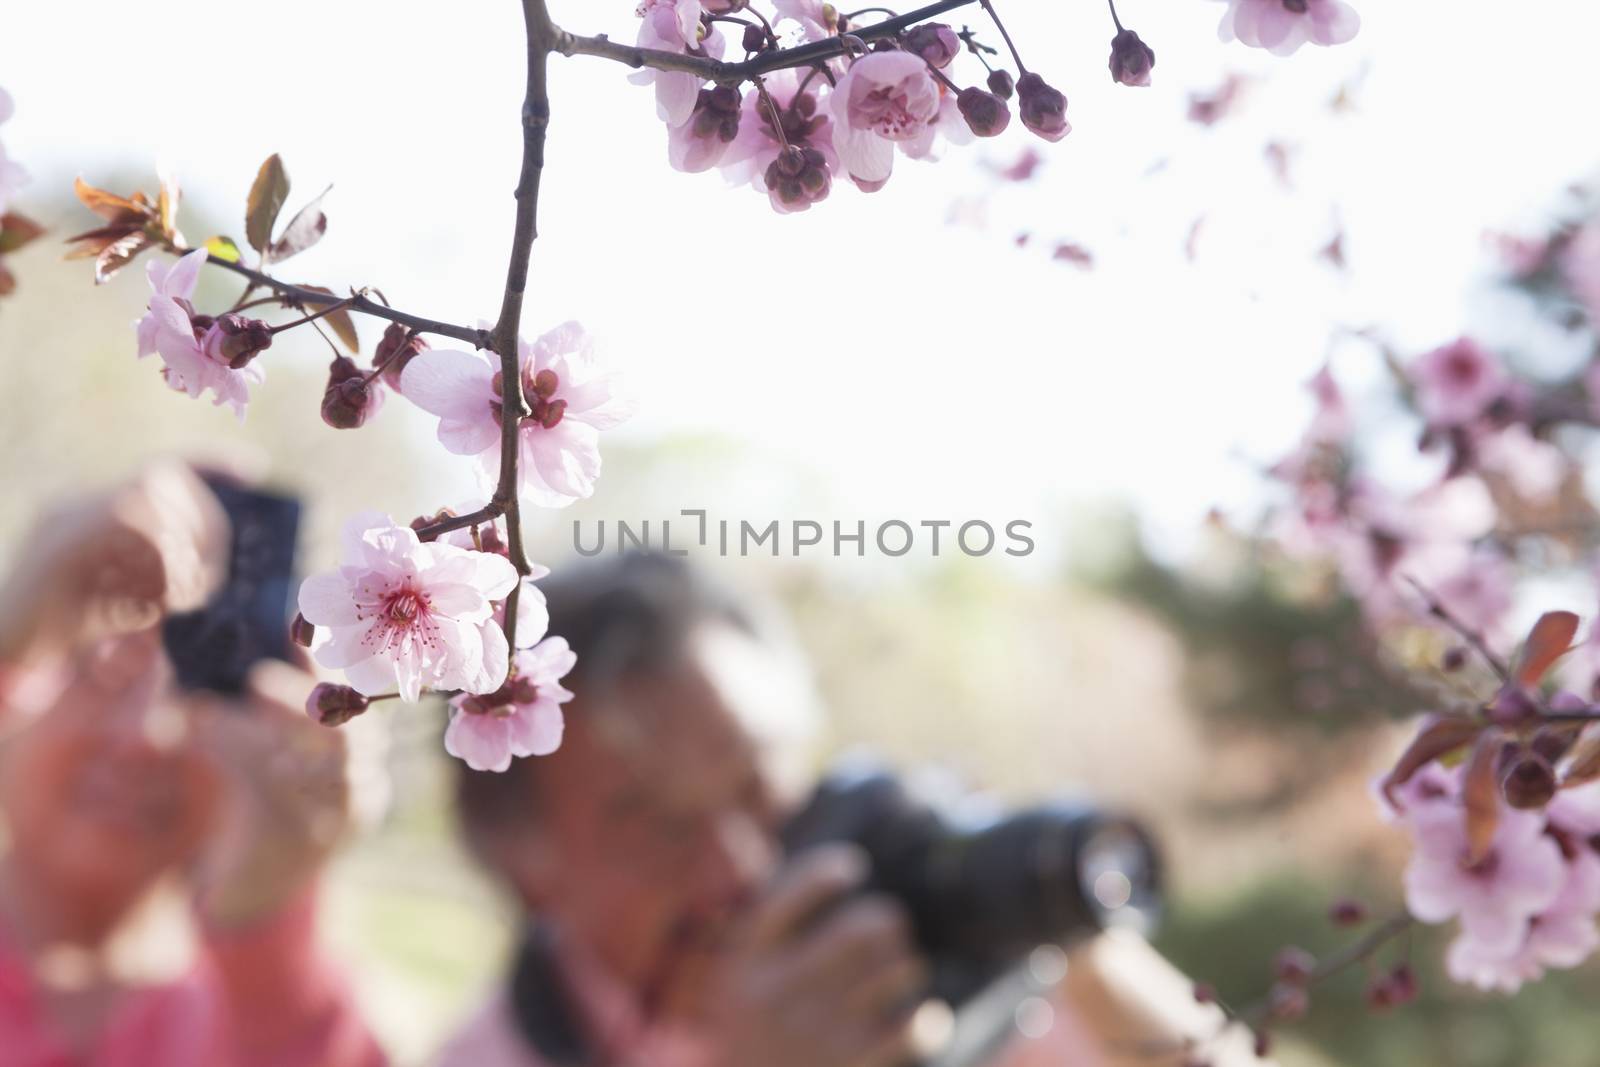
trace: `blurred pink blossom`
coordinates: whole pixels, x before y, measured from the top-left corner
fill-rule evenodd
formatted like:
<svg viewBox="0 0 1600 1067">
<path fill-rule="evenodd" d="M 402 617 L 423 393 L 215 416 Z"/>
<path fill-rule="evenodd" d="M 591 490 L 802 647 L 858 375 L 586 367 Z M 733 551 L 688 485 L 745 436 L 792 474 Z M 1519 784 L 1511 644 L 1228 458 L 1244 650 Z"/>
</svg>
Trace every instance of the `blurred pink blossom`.
<svg viewBox="0 0 1600 1067">
<path fill-rule="evenodd" d="M 1475 956 L 1510 955 L 1523 944 L 1529 920 L 1554 905 L 1565 886 L 1566 867 L 1557 843 L 1544 832 L 1543 814 L 1502 807 L 1489 851 L 1479 863 L 1467 863 L 1469 848 L 1464 813 L 1457 807 L 1425 806 L 1399 820 L 1413 835 L 1414 851 L 1404 873 L 1406 904 L 1412 915 L 1425 923 L 1440 923 L 1457 918 Z"/>
<path fill-rule="evenodd" d="M 1600 929 L 1596 925 L 1596 913 L 1600 911 L 1600 857 L 1585 845 L 1564 867 L 1559 894 L 1549 906 L 1530 919 L 1521 943 L 1509 952 L 1496 952 L 1490 944 L 1463 933 L 1452 944 L 1446 955 L 1446 969 L 1452 979 L 1484 989 L 1515 993 L 1524 982 L 1540 979 L 1547 968 L 1567 969 L 1580 965 L 1600 947 Z"/>
<path fill-rule="evenodd" d="M 1430 424 L 1446 426 L 1463 424 L 1479 416 L 1490 403 L 1501 396 L 1507 388 L 1506 373 L 1498 358 L 1469 338 L 1464 337 L 1429 352 L 1414 360 L 1407 372 L 1415 389 L 1418 407 Z"/>
<path fill-rule="evenodd" d="M 700 0 L 643 0 L 636 11 L 642 19 L 636 43 L 640 47 L 674 52 L 700 54 L 721 59 L 726 45 L 722 36 L 713 29 L 708 31 L 702 22 L 703 10 Z M 645 68 L 630 74 L 628 79 L 638 85 L 655 85 L 658 116 L 670 127 L 678 127 L 688 121 L 694 109 L 703 79 L 692 73 Z"/>
<path fill-rule="evenodd" d="M 1360 16 L 1350 5 L 1340 0 L 1228 0 L 1228 7 L 1219 26 L 1219 36 L 1224 41 L 1237 40 L 1248 46 L 1266 49 L 1278 55 L 1291 55 L 1305 42 L 1325 46 L 1346 43 L 1355 37 L 1360 27 Z"/>
</svg>

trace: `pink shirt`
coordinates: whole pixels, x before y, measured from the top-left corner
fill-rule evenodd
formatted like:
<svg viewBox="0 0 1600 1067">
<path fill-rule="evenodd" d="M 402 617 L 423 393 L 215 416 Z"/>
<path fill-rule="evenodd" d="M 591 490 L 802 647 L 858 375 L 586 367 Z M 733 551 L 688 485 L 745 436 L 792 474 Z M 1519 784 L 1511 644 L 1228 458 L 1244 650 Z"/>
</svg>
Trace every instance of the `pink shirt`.
<svg viewBox="0 0 1600 1067">
<path fill-rule="evenodd" d="M 122 992 L 91 1049 L 76 1055 L 57 1029 L 34 979 L 32 965 L 5 931 L 0 928 L 0 1067 L 383 1067 L 387 1060 L 355 1012 L 344 981 L 314 949 L 315 899 L 309 891 L 268 921 L 247 929 L 214 934 L 200 963 L 176 982 Z"/>
</svg>

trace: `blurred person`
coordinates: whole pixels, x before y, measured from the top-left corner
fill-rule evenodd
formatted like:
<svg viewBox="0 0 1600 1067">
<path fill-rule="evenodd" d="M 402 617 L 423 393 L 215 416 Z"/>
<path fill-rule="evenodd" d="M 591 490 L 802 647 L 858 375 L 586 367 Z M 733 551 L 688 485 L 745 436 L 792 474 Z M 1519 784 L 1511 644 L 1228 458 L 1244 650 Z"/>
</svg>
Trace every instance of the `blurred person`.
<svg viewBox="0 0 1600 1067">
<path fill-rule="evenodd" d="M 917 953 L 907 911 L 889 897 L 859 892 L 868 873 L 865 854 L 849 845 L 822 845 L 784 860 L 780 833 L 805 797 L 805 727 L 812 714 L 805 672 L 768 621 L 676 557 L 635 554 L 572 566 L 546 582 L 552 633 L 567 638 L 577 655 L 563 747 L 551 758 L 518 760 L 502 775 L 459 769 L 458 808 L 471 847 L 514 894 L 525 912 L 525 929 L 507 982 L 439 1054 L 438 1067 L 901 1067 L 919 1053 L 917 1010 L 929 978 L 929 963 Z M 1066 990 L 1085 1011 L 1057 996 L 1043 1021 L 983 1061 L 997 1067 L 1099 1067 L 1115 1063 L 1176 1064 L 1179 1034 L 1210 1034 L 1219 1017 L 1194 1003 L 1193 987 L 1139 940 L 1112 936 L 1076 954 Z"/>
<path fill-rule="evenodd" d="M 312 678 L 297 667 L 268 659 L 255 665 L 245 695 L 235 700 L 179 693 L 160 641 L 159 623 L 166 614 L 200 607 L 219 583 L 226 559 L 227 519 L 205 485 L 185 466 L 162 463 L 108 493 L 77 499 L 44 518 L 22 543 L 0 592 L 0 1067 L 378 1067 L 385 1058 L 356 1014 L 342 979 L 314 949 L 314 879 L 347 821 L 344 738 L 309 721 L 302 709 Z"/>
</svg>

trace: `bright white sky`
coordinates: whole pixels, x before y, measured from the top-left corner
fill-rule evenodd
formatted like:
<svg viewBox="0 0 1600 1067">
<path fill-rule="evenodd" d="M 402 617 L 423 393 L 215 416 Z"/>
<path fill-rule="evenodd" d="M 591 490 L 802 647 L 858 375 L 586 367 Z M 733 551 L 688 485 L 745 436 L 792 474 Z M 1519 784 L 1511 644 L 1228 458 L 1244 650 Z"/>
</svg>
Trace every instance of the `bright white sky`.
<svg viewBox="0 0 1600 1067">
<path fill-rule="evenodd" d="M 643 405 L 641 417 L 620 433 L 641 444 L 679 433 L 732 435 L 797 465 L 829 487 L 831 518 L 1032 518 L 1045 541 L 1068 501 L 1116 495 L 1134 501 L 1162 545 L 1181 548 L 1208 507 L 1248 509 L 1260 490 L 1253 463 L 1288 446 L 1307 410 L 1297 385 L 1323 360 L 1330 324 L 1382 322 L 1418 348 L 1461 332 L 1486 228 L 1535 226 L 1563 188 L 1595 164 L 1588 105 L 1600 98 L 1600 68 L 1590 57 L 1600 11 L 1564 0 L 1362 3 L 1365 27 L 1354 45 L 1279 59 L 1216 40 L 1217 0 L 1126 0 L 1121 13 L 1158 51 L 1154 89 L 1115 87 L 1104 70 L 1110 22 L 1098 4 L 1000 0 L 1027 58 L 1070 96 L 1074 133 L 1052 148 L 1039 182 L 1003 189 L 986 205 L 987 227 L 948 224 L 953 202 L 990 190 L 981 159 L 1010 159 L 1028 140 L 1018 126 L 995 148 L 959 150 L 937 167 L 902 161 L 888 189 L 870 198 L 843 187 L 809 216 L 777 217 L 753 191 L 670 171 L 649 91 L 627 84 L 623 68 L 594 59 L 554 61 L 552 130 L 526 331 L 578 317 L 597 333 Z M 11 5 L 0 40 L 0 79 L 18 102 L 4 142 L 42 184 L 166 165 L 215 217 L 233 217 L 263 155 L 283 153 L 301 199 L 334 181 L 329 239 L 296 271 L 312 281 L 378 283 L 399 305 L 460 322 L 495 314 L 507 250 L 522 74 L 521 20 L 515 0 L 420 2 L 162 0 L 137 6 L 91 3 Z M 1184 121 L 1187 92 L 1213 86 L 1229 68 L 1261 76 L 1236 119 L 1207 132 Z M 575 31 L 633 36 L 632 4 L 552 0 L 557 19 Z M 1333 232 L 1335 212 L 1345 222 L 1352 275 L 1342 280 L 1313 257 Z M 1275 138 L 1294 145 L 1295 192 L 1282 190 L 1263 161 L 1262 145 Z M 1047 261 L 1055 235 L 1090 246 L 1098 264 L 1088 273 Z M 1334 116 L 1326 106 L 1337 86 L 1364 71 L 1353 114 Z M 1207 213 L 1196 265 L 1181 256 L 1191 221 Z M 1014 249 L 1018 229 L 1034 230 L 1039 248 Z"/>
</svg>

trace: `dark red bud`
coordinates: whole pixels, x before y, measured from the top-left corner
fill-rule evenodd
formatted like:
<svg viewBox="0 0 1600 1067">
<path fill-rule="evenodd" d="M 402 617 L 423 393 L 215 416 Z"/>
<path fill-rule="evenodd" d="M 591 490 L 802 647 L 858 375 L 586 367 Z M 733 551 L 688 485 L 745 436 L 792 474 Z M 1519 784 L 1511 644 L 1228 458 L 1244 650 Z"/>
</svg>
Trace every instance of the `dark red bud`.
<svg viewBox="0 0 1600 1067">
<path fill-rule="evenodd" d="M 1011 116 L 1009 106 L 996 94 L 974 87 L 967 87 L 958 94 L 957 105 L 960 112 L 974 134 L 980 137 L 990 137 L 998 135 L 1008 127 Z"/>
<path fill-rule="evenodd" d="M 559 379 L 556 373 L 548 369 L 539 370 L 533 379 L 531 392 L 539 399 L 548 399 L 553 396 L 559 385 Z"/>
<path fill-rule="evenodd" d="M 327 683 L 320 683 L 312 689 L 306 704 L 307 713 L 312 719 L 325 726 L 336 727 L 365 712 L 370 705 L 368 698 L 349 686 Z"/>
<path fill-rule="evenodd" d="M 1446 650 L 1441 661 L 1442 668 L 1448 672 L 1455 672 L 1461 670 L 1466 664 L 1468 657 L 1468 651 L 1463 646 L 1454 646 Z"/>
<path fill-rule="evenodd" d="M 1202 1004 L 1210 1004 L 1217 1001 L 1217 993 L 1214 987 L 1207 983 L 1196 983 L 1193 989 L 1193 995 L 1196 1002 Z"/>
<path fill-rule="evenodd" d="M 1015 83 L 1009 71 L 1002 69 L 997 69 L 990 72 L 987 79 L 987 84 L 990 91 L 1004 100 L 1011 99 L 1015 91 Z"/>
<path fill-rule="evenodd" d="M 291 623 L 290 628 L 290 638 L 293 643 L 307 648 L 311 647 L 314 638 L 315 626 L 307 621 L 302 614 L 297 613 Z"/>
<path fill-rule="evenodd" d="M 373 368 L 382 368 L 383 381 L 399 392 L 402 373 L 411 360 L 431 346 L 420 334 L 414 333 L 407 327 L 399 323 L 391 323 L 387 328 L 374 353 Z"/>
<path fill-rule="evenodd" d="M 1150 74 L 1155 62 L 1155 53 L 1132 30 L 1123 30 L 1116 34 L 1112 42 L 1109 66 L 1112 77 L 1117 83 L 1129 86 L 1149 86 Z"/>
<path fill-rule="evenodd" d="M 1506 769 L 1501 780 L 1501 792 L 1508 805 L 1519 810 L 1535 810 L 1543 808 L 1553 798 L 1557 788 L 1557 780 L 1553 769 L 1548 760 L 1534 752 L 1523 751 Z"/>
<path fill-rule="evenodd" d="M 1366 920 L 1368 913 L 1364 904 L 1357 900 L 1346 898 L 1335 902 L 1329 909 L 1329 920 L 1339 926 L 1353 926 L 1361 924 Z"/>
<path fill-rule="evenodd" d="M 1489 719 L 1497 725 L 1510 728 L 1526 725 L 1539 718 L 1540 714 L 1537 702 L 1522 686 L 1507 683 L 1496 695 L 1486 708 Z"/>
<path fill-rule="evenodd" d="M 1272 1039 L 1269 1031 L 1263 1029 L 1254 1032 L 1253 1049 L 1254 1055 L 1259 1059 L 1264 1059 L 1270 1055 L 1272 1046 Z"/>
<path fill-rule="evenodd" d="M 746 52 L 758 52 L 764 50 L 768 41 L 766 30 L 762 26 L 751 24 L 744 29 L 742 40 L 742 46 Z"/>
<path fill-rule="evenodd" d="M 1047 83 L 1037 73 L 1027 72 L 1018 79 L 1016 85 L 1021 119 L 1028 129 L 1045 140 L 1053 142 L 1058 141 L 1069 132 L 1071 127 L 1066 117 L 1067 100 L 1063 94 Z"/>
<path fill-rule="evenodd" d="M 331 362 L 329 381 L 322 400 L 321 413 L 325 423 L 334 429 L 352 429 L 361 427 L 379 406 L 379 396 L 374 385 L 366 380 L 361 369 L 349 357 L 340 355 Z"/>
<path fill-rule="evenodd" d="M 949 25 L 938 23 L 925 23 L 906 32 L 904 39 L 906 50 L 918 55 L 935 68 L 945 68 L 961 51 L 961 40 Z"/>
<path fill-rule="evenodd" d="M 558 399 L 542 405 L 543 409 L 539 416 L 540 425 L 546 429 L 552 429 L 560 423 L 564 415 L 567 405 L 567 401 Z"/>
<path fill-rule="evenodd" d="M 1389 976 L 1390 990 L 1394 1005 L 1402 1005 L 1410 1003 L 1416 999 L 1419 993 L 1419 984 L 1413 968 L 1408 963 L 1401 963 L 1392 970 Z"/>
</svg>

